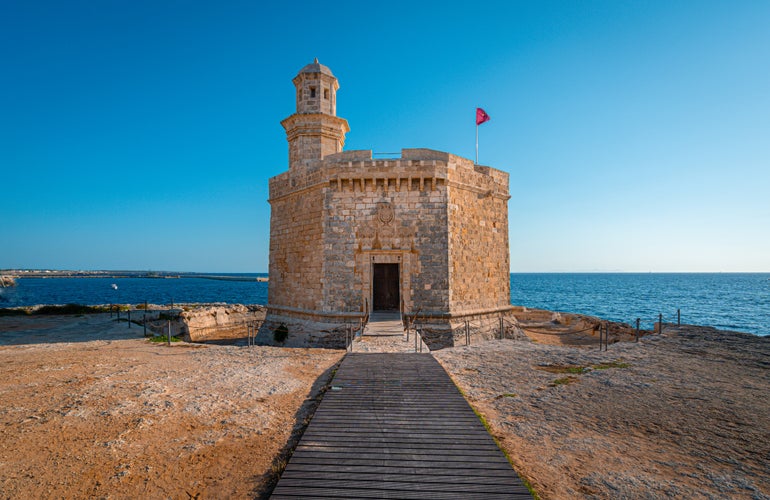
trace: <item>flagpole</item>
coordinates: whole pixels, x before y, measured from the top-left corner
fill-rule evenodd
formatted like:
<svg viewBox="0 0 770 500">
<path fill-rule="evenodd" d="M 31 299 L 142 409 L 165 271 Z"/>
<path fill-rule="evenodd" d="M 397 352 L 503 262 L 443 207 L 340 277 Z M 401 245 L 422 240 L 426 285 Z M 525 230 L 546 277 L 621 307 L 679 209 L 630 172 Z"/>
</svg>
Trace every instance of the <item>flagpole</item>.
<svg viewBox="0 0 770 500">
<path fill-rule="evenodd" d="M 478 122 L 476 125 L 476 159 L 475 164 L 478 165 Z"/>
</svg>

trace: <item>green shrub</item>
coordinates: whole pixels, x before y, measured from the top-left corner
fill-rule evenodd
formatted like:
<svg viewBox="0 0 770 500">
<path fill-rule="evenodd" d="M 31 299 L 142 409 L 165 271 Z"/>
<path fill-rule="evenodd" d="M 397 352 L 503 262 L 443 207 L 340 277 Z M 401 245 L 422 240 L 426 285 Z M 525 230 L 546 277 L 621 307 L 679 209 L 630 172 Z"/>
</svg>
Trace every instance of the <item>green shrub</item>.
<svg viewBox="0 0 770 500">
<path fill-rule="evenodd" d="M 147 339 L 151 342 L 158 343 L 163 343 L 168 342 L 168 336 L 166 335 L 157 335 Z M 181 340 L 180 338 L 176 336 L 172 336 L 171 338 L 171 342 L 180 342 Z"/>
<path fill-rule="evenodd" d="M 601 370 L 613 368 L 628 368 L 629 364 L 622 362 L 609 362 L 593 365 L 593 368 L 597 370 Z"/>
<path fill-rule="evenodd" d="M 539 366 L 535 368 L 552 373 L 567 374 L 581 374 L 586 372 L 587 368 L 583 366 L 575 365 L 548 365 L 544 366 Z"/>
<path fill-rule="evenodd" d="M 274 331 L 274 340 L 278 343 L 283 343 L 288 337 L 288 332 L 289 334 L 288 327 L 282 322 Z"/>
<path fill-rule="evenodd" d="M 572 376 L 568 376 L 566 377 L 560 378 L 555 380 L 550 384 L 548 384 L 552 387 L 554 387 L 560 385 L 565 385 L 577 382 L 579 378 Z"/>
</svg>

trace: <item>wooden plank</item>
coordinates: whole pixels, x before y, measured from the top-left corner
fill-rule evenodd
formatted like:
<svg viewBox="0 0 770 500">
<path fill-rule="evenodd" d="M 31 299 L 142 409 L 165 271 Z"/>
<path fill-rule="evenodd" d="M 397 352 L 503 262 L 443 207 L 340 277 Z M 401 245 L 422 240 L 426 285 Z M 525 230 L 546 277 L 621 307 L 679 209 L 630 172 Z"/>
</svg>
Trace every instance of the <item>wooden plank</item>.
<svg viewBox="0 0 770 500">
<path fill-rule="evenodd" d="M 305 473 L 323 473 L 349 475 L 368 474 L 414 476 L 424 476 L 439 475 L 443 474 L 433 467 L 406 467 L 397 464 L 389 467 L 360 464 L 332 464 L 326 463 L 295 463 L 290 470 Z M 495 477 L 504 478 L 511 477 L 510 470 L 505 468 L 485 469 L 462 468 L 453 470 L 447 475 L 458 476 L 465 476 L 478 478 Z"/>
<path fill-rule="evenodd" d="M 296 451 L 295 455 L 304 459 L 318 458 L 328 460 L 388 460 L 411 461 L 429 461 L 440 455 L 445 462 L 472 462 L 480 457 L 484 458 L 486 462 L 498 462 L 508 464 L 504 456 L 498 457 L 487 452 L 479 453 L 457 452 L 453 453 L 448 451 L 438 453 L 434 450 L 422 450 L 411 452 L 402 448 L 384 448 L 370 452 L 363 452 L 358 450 L 350 451 L 334 451 L 305 449 Z"/>
<path fill-rule="evenodd" d="M 318 499 L 325 498 L 343 499 L 347 498 L 366 499 L 392 499 L 415 500 L 487 500 L 504 499 L 508 500 L 527 499 L 533 499 L 530 494 L 512 492 L 498 493 L 448 492 L 435 492 L 415 490 L 411 491 L 394 490 L 332 488 L 292 487 L 284 488 L 279 484 L 271 498 L 278 500 L 286 498 Z"/>
<path fill-rule="evenodd" d="M 355 489 L 404 491 L 439 492 L 448 492 L 452 493 L 461 491 L 468 493 L 500 493 L 523 492 L 527 492 L 526 488 L 504 484 L 476 483 L 441 483 L 433 481 L 413 482 L 391 481 L 371 480 L 367 481 L 356 478 L 344 481 L 344 487 L 339 480 L 329 479 L 316 479 L 312 481 L 314 489 Z M 282 487 L 303 487 L 306 482 L 303 478 L 282 478 Z"/>
<path fill-rule="evenodd" d="M 441 366 L 428 354 L 355 354 L 347 354 L 331 383 L 335 390 L 328 391 L 312 419 L 273 493 L 272 498 L 395 498 L 413 499 L 531 498 L 526 488 Z"/>
<path fill-rule="evenodd" d="M 356 471 L 354 476 L 357 481 L 387 480 L 388 477 L 392 477 L 394 481 L 412 483 L 419 482 L 449 484 L 501 484 L 513 487 L 519 486 L 518 482 L 511 478 L 509 474 L 497 474 L 483 475 L 473 474 L 461 475 L 457 474 L 443 475 L 434 473 L 432 468 L 428 474 L 413 474 L 407 468 L 403 472 L 385 475 L 379 472 L 366 472 Z M 283 471 L 282 480 L 291 479 L 318 480 L 324 479 L 345 480 L 350 479 L 350 471 L 335 471 L 295 469 L 291 471 Z"/>
<path fill-rule="evenodd" d="M 433 468 L 434 469 L 452 472 L 456 470 L 475 469 L 488 470 L 486 469 L 505 470 L 510 469 L 510 465 L 506 462 L 476 461 L 445 461 L 442 457 L 438 456 L 431 460 L 389 460 L 384 458 L 376 459 L 340 458 L 335 458 L 334 461 L 340 465 L 359 465 L 381 467 Z M 299 456 L 297 457 L 292 456 L 290 463 L 307 464 L 307 465 L 326 464 L 330 462 L 329 458 L 306 457 Z"/>
<path fill-rule="evenodd" d="M 339 450 L 358 451 L 363 451 L 370 450 L 375 451 L 385 447 L 414 450 L 429 450 L 433 452 L 478 451 L 485 453 L 494 452 L 495 448 L 487 443 L 459 443 L 455 442 L 437 443 L 433 441 L 413 442 L 409 441 L 403 442 L 387 441 L 383 439 L 381 442 L 368 442 L 356 441 L 348 443 L 341 443 L 334 441 L 319 441 L 307 439 L 303 439 L 302 443 L 298 445 L 297 450 L 325 450 L 334 448 Z"/>
</svg>

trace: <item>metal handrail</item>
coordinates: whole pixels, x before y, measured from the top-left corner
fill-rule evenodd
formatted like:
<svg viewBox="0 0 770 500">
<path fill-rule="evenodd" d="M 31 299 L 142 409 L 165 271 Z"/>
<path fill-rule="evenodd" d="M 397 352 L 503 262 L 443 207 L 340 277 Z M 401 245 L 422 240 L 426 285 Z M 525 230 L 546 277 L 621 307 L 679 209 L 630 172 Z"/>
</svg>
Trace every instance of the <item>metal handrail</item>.
<svg viewBox="0 0 770 500">
<path fill-rule="evenodd" d="M 414 334 L 415 346 L 415 352 L 422 352 L 423 340 L 423 336 L 421 331 L 422 327 L 418 322 L 418 316 L 423 307 L 421 307 L 411 316 L 411 323 L 414 329 L 415 335 Z M 407 341 L 409 341 L 409 330 L 407 327 Z"/>
<path fill-rule="evenodd" d="M 409 314 L 402 313 L 402 323 L 407 334 L 405 341 L 409 342 L 409 337 L 410 325 L 414 325 L 416 317 L 422 309 L 421 306 L 417 311 L 411 315 L 411 319 Z"/>
</svg>

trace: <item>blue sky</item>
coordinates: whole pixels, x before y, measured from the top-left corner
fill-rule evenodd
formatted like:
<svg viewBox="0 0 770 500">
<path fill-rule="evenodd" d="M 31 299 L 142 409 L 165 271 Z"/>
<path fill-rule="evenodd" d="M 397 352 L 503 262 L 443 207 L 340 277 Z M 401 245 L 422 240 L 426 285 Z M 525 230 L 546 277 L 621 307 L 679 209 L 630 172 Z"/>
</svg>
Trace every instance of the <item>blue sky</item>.
<svg viewBox="0 0 770 500">
<path fill-rule="evenodd" d="M 511 267 L 513 272 L 586 271 L 770 271 L 770 29 L 770 1 L 651 1 L 409 2 L 259 2 L 3 0 L 0 11 L 0 268 L 138 269 L 215 272 L 266 272 L 269 240 L 268 178 L 286 170 L 288 148 L 280 121 L 294 112 L 293 76 L 316 56 L 339 78 L 338 114 L 351 124 L 345 148 L 391 152 L 410 147 L 427 147 L 474 158 L 474 110 L 481 105 L 493 119 L 480 127 L 480 163 L 510 172 L 512 198 L 509 204 Z"/>
</svg>

